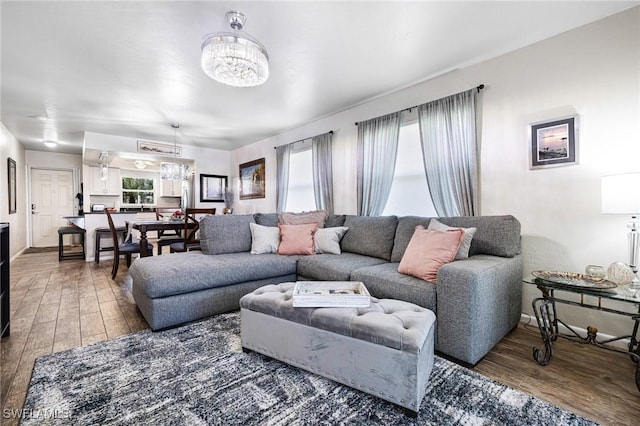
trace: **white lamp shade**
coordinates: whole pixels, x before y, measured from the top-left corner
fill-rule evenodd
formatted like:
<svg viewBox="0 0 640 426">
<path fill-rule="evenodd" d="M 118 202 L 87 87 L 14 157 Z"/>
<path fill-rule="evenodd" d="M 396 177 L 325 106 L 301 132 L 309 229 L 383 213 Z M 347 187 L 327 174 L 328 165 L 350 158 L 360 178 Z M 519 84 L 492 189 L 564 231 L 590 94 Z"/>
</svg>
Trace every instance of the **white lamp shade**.
<svg viewBox="0 0 640 426">
<path fill-rule="evenodd" d="M 634 215 L 640 213 L 640 173 L 627 173 L 602 177 L 602 213 L 607 214 L 621 214 Z"/>
</svg>

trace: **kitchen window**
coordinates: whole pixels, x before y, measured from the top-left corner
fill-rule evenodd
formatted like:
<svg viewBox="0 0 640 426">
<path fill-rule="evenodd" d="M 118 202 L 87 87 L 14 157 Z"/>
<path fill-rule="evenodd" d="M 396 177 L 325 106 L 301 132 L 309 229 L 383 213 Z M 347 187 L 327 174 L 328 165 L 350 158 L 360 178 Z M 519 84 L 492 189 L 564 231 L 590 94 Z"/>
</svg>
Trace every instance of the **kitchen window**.
<svg viewBox="0 0 640 426">
<path fill-rule="evenodd" d="M 132 205 L 155 205 L 154 184 L 154 179 L 134 177 L 122 177 L 122 196 L 123 204 Z"/>
</svg>

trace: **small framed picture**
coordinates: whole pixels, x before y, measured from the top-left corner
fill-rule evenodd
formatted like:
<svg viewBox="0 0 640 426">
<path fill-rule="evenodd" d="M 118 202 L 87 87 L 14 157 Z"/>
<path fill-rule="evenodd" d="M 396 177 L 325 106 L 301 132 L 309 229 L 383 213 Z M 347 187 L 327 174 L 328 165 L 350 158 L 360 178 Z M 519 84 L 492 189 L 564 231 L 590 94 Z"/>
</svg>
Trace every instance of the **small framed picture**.
<svg viewBox="0 0 640 426">
<path fill-rule="evenodd" d="M 137 151 L 139 152 L 157 154 L 170 156 L 181 157 L 182 155 L 182 147 L 174 145 L 137 140 Z"/>
<path fill-rule="evenodd" d="M 200 174 L 200 202 L 224 202 L 224 196 L 227 186 L 227 176 L 217 175 Z"/>
<path fill-rule="evenodd" d="M 578 164 L 577 116 L 572 116 L 543 122 L 533 123 L 530 126 L 530 169 L 571 165 Z"/>
</svg>

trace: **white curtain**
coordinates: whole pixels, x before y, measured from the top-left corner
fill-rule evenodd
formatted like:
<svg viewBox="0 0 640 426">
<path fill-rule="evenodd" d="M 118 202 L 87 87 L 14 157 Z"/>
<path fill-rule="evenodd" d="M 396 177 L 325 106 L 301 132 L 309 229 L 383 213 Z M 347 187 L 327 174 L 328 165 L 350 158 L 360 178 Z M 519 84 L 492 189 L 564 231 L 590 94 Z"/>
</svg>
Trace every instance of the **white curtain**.
<svg viewBox="0 0 640 426">
<path fill-rule="evenodd" d="M 476 135 L 475 102 L 476 88 L 419 106 L 418 111 L 424 165 L 429 189 L 434 206 L 439 216 L 473 216 L 477 214 L 477 184 L 478 164 Z"/>
<path fill-rule="evenodd" d="M 276 147 L 276 166 L 277 170 L 276 185 L 276 192 L 277 210 L 278 212 L 285 211 L 287 199 L 289 176 L 289 166 L 291 147 L 290 143 Z"/>
<path fill-rule="evenodd" d="M 397 112 L 384 116 L 358 123 L 358 131 L 357 148 L 358 152 L 357 205 L 359 215 L 370 216 L 377 216 L 381 215 L 388 199 L 394 175 L 396 160 L 401 119 L 401 113 Z"/>
<path fill-rule="evenodd" d="M 312 159 L 313 179 L 314 193 L 317 210 L 326 210 L 328 214 L 333 214 L 334 210 L 333 201 L 332 159 L 332 132 L 312 137 Z"/>
</svg>

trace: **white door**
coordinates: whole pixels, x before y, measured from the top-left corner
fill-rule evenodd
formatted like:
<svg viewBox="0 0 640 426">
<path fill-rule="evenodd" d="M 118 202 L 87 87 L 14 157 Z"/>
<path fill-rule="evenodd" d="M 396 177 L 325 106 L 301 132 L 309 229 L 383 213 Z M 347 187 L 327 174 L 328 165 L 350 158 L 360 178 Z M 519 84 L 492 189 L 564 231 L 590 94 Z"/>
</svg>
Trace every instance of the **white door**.
<svg viewBox="0 0 640 426">
<path fill-rule="evenodd" d="M 62 217 L 74 215 L 73 171 L 32 169 L 31 174 L 32 230 L 32 247 L 49 247 L 58 245 L 58 236 L 57 231 L 59 227 L 66 226 L 68 222 Z"/>
</svg>

